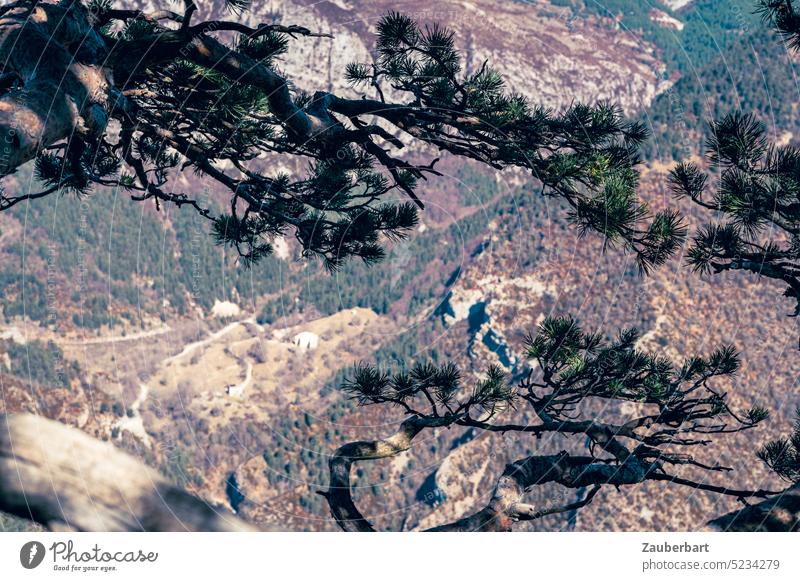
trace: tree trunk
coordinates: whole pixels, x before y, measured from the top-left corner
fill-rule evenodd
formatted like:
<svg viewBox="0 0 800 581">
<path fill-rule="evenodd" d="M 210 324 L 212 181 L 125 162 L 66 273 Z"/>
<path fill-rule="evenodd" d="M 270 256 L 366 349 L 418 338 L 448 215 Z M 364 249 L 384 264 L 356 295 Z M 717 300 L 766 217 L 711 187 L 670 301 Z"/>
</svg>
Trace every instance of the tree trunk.
<svg viewBox="0 0 800 581">
<path fill-rule="evenodd" d="M 108 118 L 107 113 L 111 91 L 106 71 L 99 64 L 106 45 L 88 23 L 86 9 L 78 4 L 62 6 L 42 5 L 12 7 L 0 16 L 0 59 L 5 88 L 0 93 L 0 176 L 12 173 L 16 168 L 35 157 L 40 150 L 74 135 L 98 134 L 104 131 Z"/>
<path fill-rule="evenodd" d="M 754 505 L 750 505 L 712 520 L 709 525 L 717 530 L 741 532 L 745 531 L 800 532 L 800 484 L 785 492 Z"/>
</svg>

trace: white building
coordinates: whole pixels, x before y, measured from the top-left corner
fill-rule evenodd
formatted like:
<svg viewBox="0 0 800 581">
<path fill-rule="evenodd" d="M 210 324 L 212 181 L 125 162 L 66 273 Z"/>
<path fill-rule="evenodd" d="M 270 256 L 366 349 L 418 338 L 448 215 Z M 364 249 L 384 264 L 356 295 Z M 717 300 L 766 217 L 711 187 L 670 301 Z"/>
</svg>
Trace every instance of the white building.
<svg viewBox="0 0 800 581">
<path fill-rule="evenodd" d="M 235 303 L 228 301 L 220 301 L 216 299 L 213 306 L 212 305 L 211 315 L 216 318 L 226 318 L 238 316 L 240 315 L 241 311 L 240 307 Z"/>
<path fill-rule="evenodd" d="M 301 348 L 310 350 L 317 349 L 319 345 L 319 336 L 314 333 L 305 331 L 298 334 L 293 337 L 293 343 Z"/>
</svg>

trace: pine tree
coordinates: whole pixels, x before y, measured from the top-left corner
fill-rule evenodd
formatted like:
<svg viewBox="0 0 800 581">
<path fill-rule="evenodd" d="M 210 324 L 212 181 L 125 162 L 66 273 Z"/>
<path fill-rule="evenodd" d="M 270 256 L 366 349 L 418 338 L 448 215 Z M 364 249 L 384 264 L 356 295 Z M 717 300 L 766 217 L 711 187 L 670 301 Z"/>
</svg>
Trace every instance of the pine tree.
<svg viewBox="0 0 800 581">
<path fill-rule="evenodd" d="M 354 463 L 390 458 L 412 448 L 417 434 L 436 428 L 460 426 L 480 431 L 521 434 L 537 438 L 543 435 L 582 436 L 591 442 L 586 455 L 565 450 L 553 455 L 532 455 L 507 465 L 486 507 L 473 514 L 432 530 L 447 531 L 509 530 L 515 522 L 535 520 L 551 514 L 573 511 L 588 505 L 603 488 L 638 485 L 649 480 L 744 498 L 766 497 L 777 493 L 764 490 L 736 490 L 706 482 L 706 473 L 725 472 L 731 468 L 701 463 L 690 454 L 693 447 L 710 445 L 716 438 L 757 427 L 769 414 L 757 405 L 742 413 L 731 407 L 721 385 L 739 369 L 739 354 L 730 346 L 722 346 L 706 357 L 691 357 L 678 369 L 666 358 L 637 350 L 638 331 L 625 329 L 612 339 L 584 331 L 572 317 L 551 317 L 542 322 L 537 333 L 526 340 L 526 356 L 534 362 L 517 382 L 496 367 L 489 367 L 482 381 L 465 383 L 455 365 L 418 364 L 405 373 L 389 374 L 369 365 L 359 365 L 341 388 L 361 405 L 384 405 L 396 408 L 405 418 L 396 434 L 382 440 L 349 443 L 340 447 L 330 460 L 330 488 L 322 493 L 328 501 L 335 521 L 345 530 L 373 531 L 373 525 L 357 508 L 351 495 L 350 472 Z M 561 505 L 534 507 L 523 500 L 527 489 L 553 482 L 569 489 L 588 489 L 582 499 Z M 600 401 L 606 415 L 617 413 L 624 402 L 636 403 L 637 412 L 614 423 L 605 421 L 589 412 Z M 772 451 L 764 460 L 779 472 L 796 460 L 776 460 Z M 692 480 L 691 471 L 701 477 Z"/>
<path fill-rule="evenodd" d="M 679 197 L 686 197 L 705 209 L 719 213 L 721 222 L 705 225 L 694 235 L 688 253 L 688 261 L 697 271 L 718 273 L 737 270 L 747 271 L 783 282 L 788 286 L 784 294 L 796 301 L 794 316 L 800 314 L 800 151 L 794 146 L 776 146 L 768 144 L 764 125 L 751 114 L 731 113 L 721 120 L 711 123 L 711 134 L 706 147 L 706 155 L 712 172 L 718 173 L 714 187 L 709 186 L 709 174 L 693 163 L 681 163 L 670 172 L 669 180 L 674 193 Z"/>
<path fill-rule="evenodd" d="M 717 221 L 705 225 L 693 236 L 688 253 L 688 263 L 700 272 L 720 273 L 737 270 L 751 272 L 783 283 L 787 286 L 784 295 L 795 301 L 794 316 L 800 315 L 800 149 L 793 145 L 778 145 L 769 143 L 765 125 L 752 114 L 733 112 L 720 119 L 710 122 L 710 136 L 706 143 L 705 158 L 708 172 L 695 163 L 683 162 L 672 170 L 669 177 L 671 187 L 676 196 L 689 199 L 697 205 L 718 215 Z M 796 12 L 790 0 L 759 0 L 756 7 L 767 23 L 782 36 L 788 47 L 794 50 L 800 49 L 800 14 Z"/>
<path fill-rule="evenodd" d="M 796 485 L 800 483 L 800 405 L 795 412 L 796 419 L 793 430 L 789 437 L 779 438 L 768 443 L 759 450 L 758 456 L 768 467 L 785 480 Z"/>
<path fill-rule="evenodd" d="M 398 152 L 413 142 L 498 169 L 513 167 L 528 169 L 546 194 L 562 200 L 580 232 L 594 231 L 636 255 L 642 272 L 659 265 L 676 250 L 685 231 L 675 212 L 652 215 L 636 195 L 638 147 L 647 135 L 641 123 L 625 121 L 620 110 L 611 104 L 575 105 L 557 113 L 508 90 L 500 74 L 485 62 L 475 73 L 464 72 L 453 32 L 435 25 L 420 27 L 408 16 L 390 12 L 378 22 L 374 63 L 353 63 L 342 73 L 364 97 L 350 100 L 327 92 L 301 93 L 277 69 L 278 58 L 314 32 L 296 25 L 264 24 L 252 28 L 234 20 L 195 21 L 197 3 L 186 0 L 182 14 L 163 9 L 150 12 L 115 8 L 112 0 L 41 2 L 18 0 L 0 8 L 0 57 L 5 64 L 0 79 L 0 178 L 35 158 L 37 175 L 45 190 L 1 197 L 0 210 L 58 192 L 89 193 L 96 185 L 123 187 L 133 200 L 190 207 L 210 220 L 216 241 L 233 246 L 246 263 L 270 254 L 272 237 L 293 232 L 307 256 L 319 257 L 332 269 L 351 256 L 371 263 L 384 257 L 384 239 L 405 237 L 418 221 L 420 183 L 438 175 L 435 159 L 423 163 L 402 158 Z M 216 214 L 191 192 L 175 191 L 174 174 L 187 171 L 199 173 L 230 195 L 229 211 Z M 310 170 L 304 174 L 280 172 L 271 161 L 282 157 L 303 160 Z M 225 0 L 234 17 L 250 9 L 250 0 Z M 398 193 L 409 201 L 392 204 Z"/>
<path fill-rule="evenodd" d="M 675 210 L 653 214 L 637 196 L 639 155 L 647 130 L 610 103 L 576 104 L 558 112 L 507 89 L 501 74 L 485 62 L 473 73 L 464 69 L 454 33 L 437 25 L 421 26 L 407 16 L 391 12 L 378 21 L 373 62 L 351 64 L 341 73 L 361 95 L 350 99 L 325 91 L 303 94 L 279 70 L 280 57 L 319 34 L 293 24 L 244 25 L 235 17 L 250 9 L 250 0 L 225 0 L 231 19 L 197 20 L 198 4 L 184 0 L 182 11 L 117 9 L 113 0 L 16 0 L 0 8 L 0 179 L 32 161 L 43 189 L 27 193 L 0 191 L 0 211 L 57 194 L 90 195 L 98 187 L 121 187 L 133 201 L 177 205 L 207 218 L 215 241 L 235 248 L 246 264 L 270 254 L 272 238 L 293 233 L 306 257 L 318 257 L 332 270 L 353 256 L 369 263 L 383 259 L 385 240 L 403 238 L 417 225 L 421 188 L 439 175 L 431 150 L 475 161 L 497 170 L 516 168 L 528 170 L 544 195 L 559 199 L 580 233 L 599 233 L 607 242 L 634 254 L 643 273 L 662 264 L 680 248 L 686 228 Z M 324 494 L 338 523 L 346 530 L 373 530 L 350 495 L 350 473 L 353 463 L 392 457 L 412 446 L 415 435 L 432 428 L 457 426 L 500 433 L 581 435 L 592 442 L 587 454 L 532 455 L 507 465 L 486 508 L 436 530 L 508 530 L 513 523 L 586 507 L 604 488 L 656 481 L 745 498 L 771 496 L 768 490 L 733 490 L 682 475 L 682 471 L 721 472 L 725 467 L 700 463 L 684 450 L 711 443 L 711 437 L 752 429 L 768 416 L 762 407 L 736 412 L 718 385 L 738 370 L 738 354 L 728 346 L 680 366 L 635 348 L 638 334 L 630 329 L 611 339 L 582 330 L 573 318 L 549 318 L 527 342 L 527 354 L 536 363 L 522 379 L 507 377 L 500 368 L 489 367 L 483 380 L 468 386 L 454 365 L 419 364 L 407 372 L 389 375 L 370 365 L 359 366 L 343 388 L 362 405 L 391 405 L 405 416 L 397 433 L 387 439 L 344 444 L 330 460 L 330 487 Z M 708 178 L 699 167 L 684 163 L 671 174 L 674 191 L 709 209 L 721 210 L 727 221 L 697 234 L 689 258 L 697 268 L 719 271 L 745 269 L 785 281 L 800 313 L 798 176 L 800 155 L 795 148 L 767 146 L 763 127 L 752 116 L 734 115 L 713 124 L 708 159 L 720 175 L 720 191 L 711 201 L 704 197 Z M 589 491 L 574 503 L 536 508 L 524 502 L 525 489 L 548 482 Z M 216 211 L 191 192 L 178 191 L 176 174 L 194 171 L 229 196 L 225 211 Z M 797 448 L 794 437 L 767 445 L 759 455 L 779 475 L 795 481 Z M 765 16 L 798 47 L 798 26 L 791 2 L 761 2 Z M 590 415 L 585 403 L 636 403 L 642 414 L 615 425 Z M 275 169 L 278 160 L 298 160 L 308 171 L 286 172 Z M 767 226 L 776 225 L 787 234 L 780 244 L 765 237 Z M 413 143 L 417 154 L 402 154 Z"/>
<path fill-rule="evenodd" d="M 800 48 L 800 14 L 795 9 L 791 0 L 758 0 L 756 4 L 757 12 L 761 14 L 764 21 L 772 27 L 776 32 L 782 36 L 790 48 L 795 49 Z"/>
</svg>

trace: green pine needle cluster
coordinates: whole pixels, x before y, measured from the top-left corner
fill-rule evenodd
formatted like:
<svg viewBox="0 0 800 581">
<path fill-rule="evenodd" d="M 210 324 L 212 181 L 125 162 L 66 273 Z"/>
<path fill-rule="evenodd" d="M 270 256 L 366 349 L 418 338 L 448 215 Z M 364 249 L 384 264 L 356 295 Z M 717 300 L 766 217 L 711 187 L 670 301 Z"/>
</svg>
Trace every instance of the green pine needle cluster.
<svg viewBox="0 0 800 581">
<path fill-rule="evenodd" d="M 768 443 L 757 452 L 758 457 L 772 470 L 782 478 L 793 483 L 800 483 L 800 407 L 797 407 L 795 425 L 790 436 L 777 439 Z"/>
<path fill-rule="evenodd" d="M 461 425 L 487 428 L 487 423 L 502 413 L 513 414 L 524 406 L 548 426 L 557 426 L 559 422 L 569 422 L 585 412 L 585 403 L 594 399 L 642 404 L 645 415 L 633 427 L 657 425 L 643 441 L 652 446 L 668 444 L 689 445 L 693 440 L 682 437 L 692 433 L 705 434 L 750 429 L 766 419 L 768 412 L 756 405 L 740 415 L 731 408 L 716 383 L 735 374 L 740 366 L 739 354 L 732 346 L 722 346 L 706 357 L 691 357 L 678 369 L 665 357 L 640 351 L 636 346 L 641 335 L 634 329 L 621 330 L 612 340 L 597 333 L 585 332 L 573 317 L 547 317 L 525 341 L 526 355 L 532 363 L 528 371 L 515 378 L 498 366 L 489 366 L 483 379 L 475 381 L 471 389 L 466 387 L 459 371 L 451 362 L 440 366 L 418 362 L 410 370 L 392 374 L 367 364 L 358 364 L 341 388 L 361 405 L 390 404 L 401 407 L 408 414 L 424 417 L 446 417 Z"/>
<path fill-rule="evenodd" d="M 391 12 L 378 24 L 377 61 L 371 64 L 353 63 L 347 67 L 346 76 L 352 84 L 379 87 L 386 81 L 394 90 L 409 94 L 410 107 L 436 113 L 429 123 L 420 123 L 420 138 L 460 155 L 476 158 L 496 168 L 516 166 L 528 169 L 545 187 L 545 193 L 561 198 L 570 207 L 569 216 L 582 232 L 599 232 L 609 245 L 618 245 L 635 254 L 641 271 L 645 273 L 662 264 L 679 249 L 685 235 L 685 228 L 678 214 L 671 211 L 652 216 L 637 194 L 639 157 L 637 151 L 649 134 L 642 123 L 627 121 L 617 106 L 602 102 L 593 105 L 575 104 L 560 113 L 531 103 L 523 96 L 508 90 L 501 75 L 485 62 L 475 73 L 464 74 L 452 31 L 436 26 L 421 28 L 408 16 Z"/>
<path fill-rule="evenodd" d="M 712 188 L 708 174 L 692 163 L 681 163 L 672 170 L 669 177 L 671 187 L 676 196 L 689 199 L 701 207 L 719 213 L 720 222 L 703 225 L 693 237 L 687 256 L 689 264 L 699 271 L 707 273 L 734 270 L 745 270 L 788 284 L 786 295 L 797 300 L 796 314 L 800 313 L 800 202 L 800 150 L 791 145 L 778 146 L 768 143 L 764 124 L 751 115 L 733 113 L 711 124 L 711 134 L 706 145 L 706 158 L 718 178 Z"/>
<path fill-rule="evenodd" d="M 543 377 L 543 384 L 553 390 L 558 402 L 559 396 L 567 404 L 564 409 L 553 409 L 555 416 L 559 416 L 585 398 L 598 398 L 631 401 L 655 405 L 665 412 L 688 408 L 686 403 L 692 401 L 692 414 L 702 407 L 716 415 L 724 415 L 730 411 L 724 406 L 719 408 L 720 400 L 710 389 L 699 400 L 695 396 L 704 390 L 712 378 L 734 375 L 739 368 L 739 354 L 731 346 L 723 346 L 707 357 L 694 357 L 685 362 L 681 368 L 676 368 L 666 357 L 642 352 L 635 347 L 640 335 L 636 329 L 623 330 L 613 339 L 607 339 L 598 334 L 585 332 L 572 317 L 551 317 L 542 322 L 536 335 L 526 339 L 527 356 L 536 361 Z"/>
<path fill-rule="evenodd" d="M 765 22 L 769 25 L 784 38 L 790 48 L 795 50 L 800 49 L 800 15 L 793 8 L 791 1 L 785 0 L 758 0 L 757 5 L 757 12 L 760 13 Z"/>
</svg>

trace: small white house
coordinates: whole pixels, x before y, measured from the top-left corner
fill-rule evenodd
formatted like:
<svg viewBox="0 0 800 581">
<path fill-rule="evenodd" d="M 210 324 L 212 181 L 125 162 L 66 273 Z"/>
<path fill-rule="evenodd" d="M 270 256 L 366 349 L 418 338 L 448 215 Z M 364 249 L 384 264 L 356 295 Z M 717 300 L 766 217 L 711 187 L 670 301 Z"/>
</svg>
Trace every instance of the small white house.
<svg viewBox="0 0 800 581">
<path fill-rule="evenodd" d="M 293 343 L 301 348 L 311 350 L 317 349 L 319 345 L 319 336 L 314 333 L 305 331 L 307 332 L 302 332 L 294 336 Z"/>
<path fill-rule="evenodd" d="M 10 340 L 15 343 L 21 345 L 25 345 L 26 341 L 25 335 L 20 331 L 18 327 L 13 326 L 0 331 L 0 340 Z"/>
<path fill-rule="evenodd" d="M 235 303 L 228 301 L 220 301 L 216 299 L 213 306 L 212 305 L 211 313 L 214 318 L 226 318 L 238 316 L 240 315 L 241 311 L 240 307 Z"/>
<path fill-rule="evenodd" d="M 234 386 L 234 384 L 227 385 L 225 389 L 226 395 L 233 397 L 240 398 L 243 396 L 244 390 L 246 386 L 246 383 L 242 383 Z"/>
</svg>

